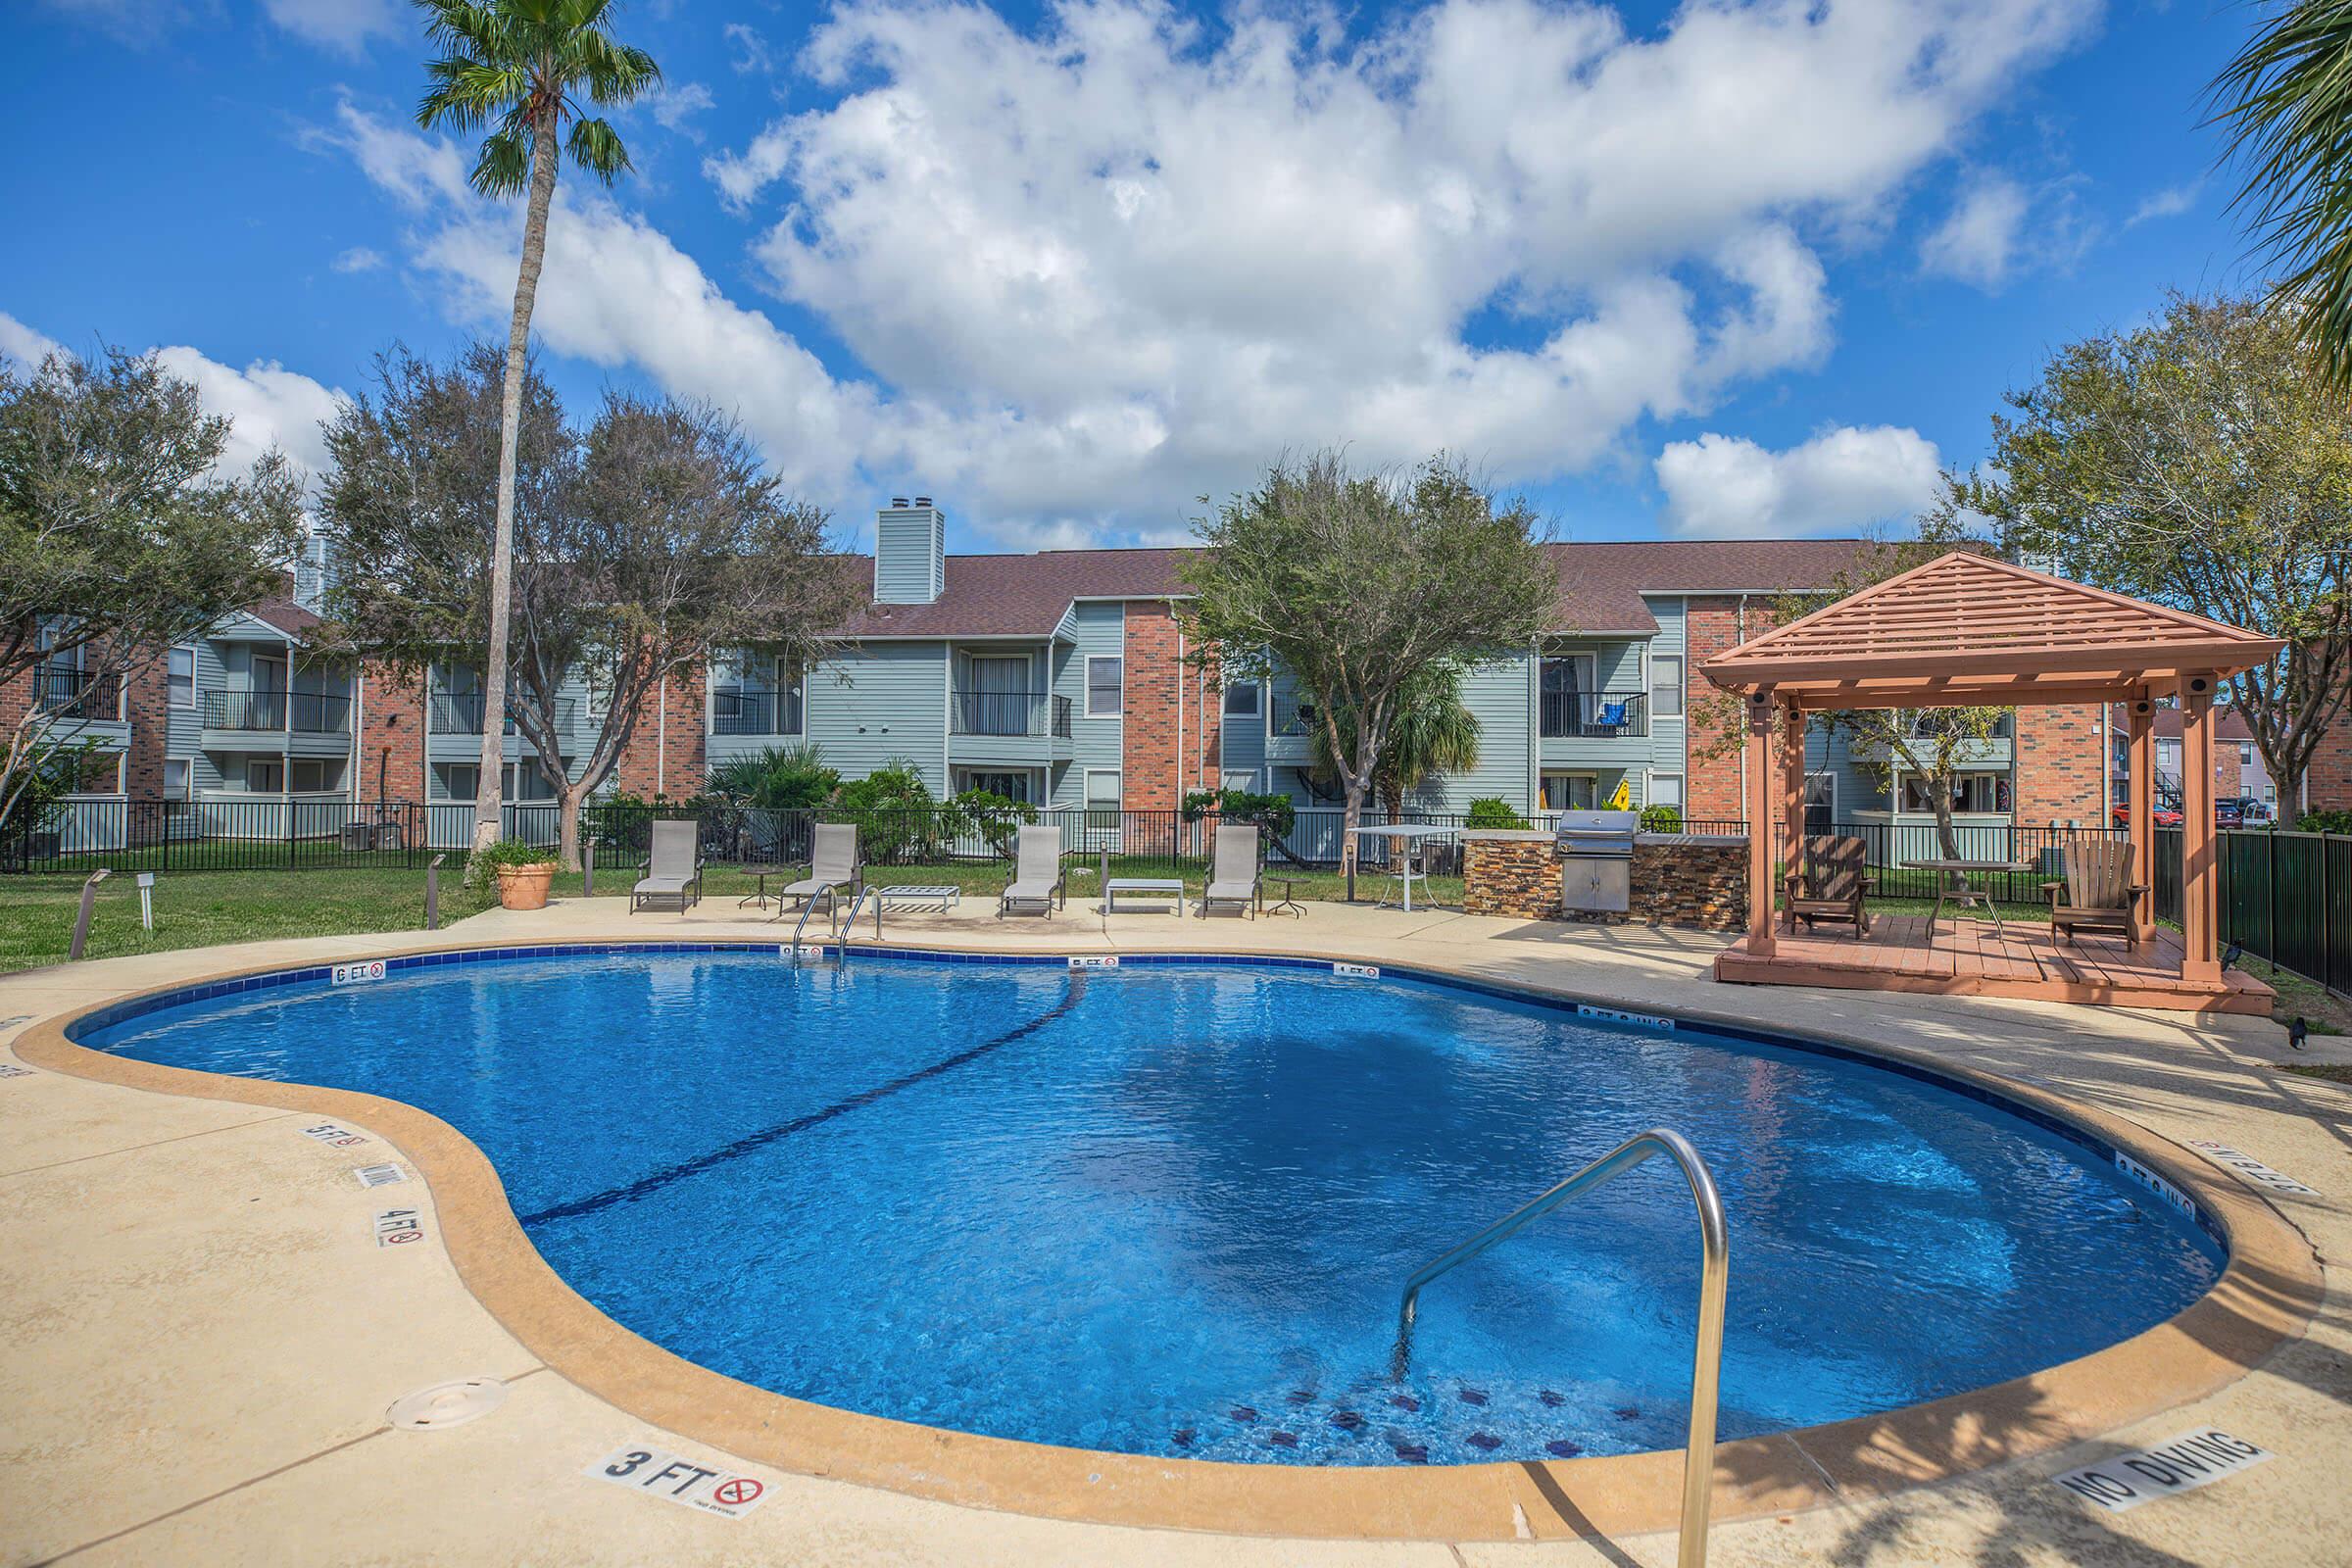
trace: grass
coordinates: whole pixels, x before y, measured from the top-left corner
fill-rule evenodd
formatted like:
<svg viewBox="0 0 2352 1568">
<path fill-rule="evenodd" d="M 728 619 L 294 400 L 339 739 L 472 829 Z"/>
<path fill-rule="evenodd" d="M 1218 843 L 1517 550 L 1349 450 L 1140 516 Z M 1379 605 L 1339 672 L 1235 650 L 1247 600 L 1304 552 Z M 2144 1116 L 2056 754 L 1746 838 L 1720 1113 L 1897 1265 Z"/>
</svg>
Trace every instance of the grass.
<svg viewBox="0 0 2352 1568">
<path fill-rule="evenodd" d="M 2352 1065 L 2334 1064 L 2290 1064 L 2284 1066 L 2285 1071 L 2299 1075 L 2338 1084 L 2352 1085 Z"/>
<path fill-rule="evenodd" d="M 422 868 L 322 864 L 314 869 L 260 869 L 160 873 L 155 887 L 155 929 L 142 929 L 134 875 L 119 870 L 98 888 L 85 956 L 94 959 L 263 939 L 414 929 L 423 924 L 425 874 Z M 0 876 L 0 973 L 66 960 L 84 876 L 72 875 Z M 869 880 L 886 884 L 954 884 L 970 900 L 993 899 L 1008 878 L 1004 863 L 950 862 L 869 868 Z M 495 891 L 471 892 L 464 884 L 458 856 L 452 856 L 439 881 L 444 925 L 495 905 Z M 1202 863 L 1113 858 L 1112 876 L 1181 876 L 1196 893 L 1206 875 Z M 715 864 L 706 870 L 705 899 L 732 904 L 756 891 L 752 872 Z M 1335 871 L 1293 873 L 1300 901 L 1336 901 L 1345 897 L 1345 879 Z M 606 861 L 597 878 L 597 897 L 624 898 L 638 873 L 635 867 Z M 1458 905 L 1463 894 L 1460 877 L 1436 877 L 1416 889 L 1416 901 Z M 1100 862 L 1072 863 L 1072 901 L 1095 899 Z M 579 897 L 581 877 L 560 873 L 551 889 L 556 897 Z M 1363 899 L 1377 898 L 1386 880 L 1364 875 L 1357 885 Z M 1268 898 L 1280 898 L 1283 868 L 1271 868 Z M 766 883 L 771 890 L 801 873 L 770 873 Z"/>
</svg>

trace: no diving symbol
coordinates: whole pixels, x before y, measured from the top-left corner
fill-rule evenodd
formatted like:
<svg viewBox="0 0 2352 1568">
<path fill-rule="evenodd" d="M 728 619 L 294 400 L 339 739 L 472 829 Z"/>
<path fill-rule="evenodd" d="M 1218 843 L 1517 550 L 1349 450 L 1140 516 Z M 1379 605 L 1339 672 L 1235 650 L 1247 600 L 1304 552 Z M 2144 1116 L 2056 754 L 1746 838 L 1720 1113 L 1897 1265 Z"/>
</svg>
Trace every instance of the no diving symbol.
<svg viewBox="0 0 2352 1568">
<path fill-rule="evenodd" d="M 716 1502 L 731 1506 L 745 1505 L 755 1501 L 763 1492 L 762 1484 L 756 1479 L 740 1476 L 721 1482 L 714 1490 L 712 1496 Z"/>
</svg>

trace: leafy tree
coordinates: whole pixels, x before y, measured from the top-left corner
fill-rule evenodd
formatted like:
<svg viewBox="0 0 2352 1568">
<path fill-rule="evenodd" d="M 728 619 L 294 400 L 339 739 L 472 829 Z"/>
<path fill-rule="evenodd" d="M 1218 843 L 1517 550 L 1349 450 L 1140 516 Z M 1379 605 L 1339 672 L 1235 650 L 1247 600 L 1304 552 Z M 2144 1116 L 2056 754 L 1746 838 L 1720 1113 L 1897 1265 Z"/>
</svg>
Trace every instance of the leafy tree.
<svg viewBox="0 0 2352 1568">
<path fill-rule="evenodd" d="M 976 833 L 998 858 L 1013 858 L 1019 826 L 1038 822 L 1041 814 L 1037 806 L 982 789 L 970 789 L 952 796 L 943 814 L 946 833 Z"/>
<path fill-rule="evenodd" d="M 485 717 L 473 847 L 478 855 L 499 834 L 514 531 L 529 325 L 544 260 L 548 218 L 562 157 L 610 184 L 631 166 L 626 150 L 609 121 L 580 115 L 580 98 L 600 107 L 624 105 L 660 84 L 660 69 L 645 51 L 615 42 L 610 35 L 610 0 L 419 0 L 431 42 L 442 54 L 425 66 L 430 85 L 417 110 L 417 122 L 428 130 L 445 126 L 467 136 L 488 127 L 469 182 L 493 199 L 526 195 L 525 221 L 505 364 L 484 680 Z M 569 133 L 560 151 L 558 136 L 568 122 Z"/>
<path fill-rule="evenodd" d="M 1523 649 L 1557 627 L 1558 580 L 1535 536 L 1536 517 L 1522 501 L 1500 505 L 1456 463 L 1441 454 L 1408 473 L 1351 471 L 1341 453 L 1276 463 L 1257 489 L 1233 499 L 1195 525 L 1204 547 L 1187 567 L 1196 596 L 1188 613 L 1200 660 L 1220 659 L 1228 678 L 1264 678 L 1280 667 L 1316 700 L 1322 741 L 1345 789 L 1344 829 L 1359 826 L 1364 802 L 1374 789 L 1401 694 L 1434 667 L 1466 662 L 1498 649 Z"/>
<path fill-rule="evenodd" d="M 25 689 L 28 701 L 0 739 L 0 824 L 8 821 L 59 748 L 60 729 L 90 713 L 83 702 L 42 703 L 30 692 L 37 670 L 72 664 L 85 690 L 108 691 L 164 647 L 191 640 L 234 609 L 278 590 L 301 536 L 301 484 L 282 456 L 268 454 L 242 475 L 220 470 L 230 420 L 205 414 L 195 387 L 168 374 L 154 357 L 106 348 L 92 361 L 55 353 L 33 369 L 0 359 L 0 686 Z"/>
<path fill-rule="evenodd" d="M 2155 322 L 2065 345 L 2051 357 L 2036 384 L 2010 397 L 2014 416 L 1996 417 L 1985 466 L 1953 499 L 1994 520 L 2013 554 L 2083 581 L 2277 636 L 2288 644 L 2281 656 L 2227 683 L 2284 800 L 2297 801 L 2313 752 L 2345 710 L 2352 639 L 2352 411 L 2310 362 L 2291 313 L 2247 299 L 2201 299 L 2175 294 Z"/>
<path fill-rule="evenodd" d="M 1462 697 L 1463 668 L 1458 662 L 1448 662 L 1427 666 L 1399 686 L 1380 744 L 1380 760 L 1374 771 L 1373 788 L 1392 823 L 1403 816 L 1405 797 L 1434 776 L 1471 772 L 1479 763 L 1483 725 Z M 1317 731 L 1312 738 L 1313 767 L 1322 775 L 1335 779 L 1345 772 L 1328 739 L 1334 729 L 1344 735 L 1354 731 L 1353 715 L 1342 710 L 1336 724 Z"/>
<path fill-rule="evenodd" d="M 510 587 L 515 635 L 508 694 L 515 725 L 557 791 L 563 861 L 576 867 L 580 804 L 606 780 L 666 683 L 727 647 L 756 645 L 805 666 L 853 605 L 852 585 L 826 548 L 823 513 L 783 496 L 733 420 L 704 406 L 612 393 L 585 435 L 571 431 L 551 389 L 526 374 L 514 494 L 519 553 Z M 498 482 L 488 461 L 503 370 L 496 350 L 478 344 L 446 370 L 399 354 L 382 362 L 377 392 L 354 399 L 327 429 L 332 468 L 322 504 L 341 531 L 346 571 L 328 601 L 348 639 L 413 676 L 436 661 L 472 656 L 486 644 L 493 621 L 491 514 Z M 601 698 L 602 715 L 582 754 L 569 756 L 571 690 L 584 679 Z"/>
<path fill-rule="evenodd" d="M 2246 176 L 2233 205 L 2248 212 L 2254 236 L 2281 270 L 2273 297 L 2293 316 L 2324 375 L 2340 387 L 2352 386 L 2352 0 L 2298 0 L 2276 9 L 2214 83 L 2214 101 Z"/>
</svg>

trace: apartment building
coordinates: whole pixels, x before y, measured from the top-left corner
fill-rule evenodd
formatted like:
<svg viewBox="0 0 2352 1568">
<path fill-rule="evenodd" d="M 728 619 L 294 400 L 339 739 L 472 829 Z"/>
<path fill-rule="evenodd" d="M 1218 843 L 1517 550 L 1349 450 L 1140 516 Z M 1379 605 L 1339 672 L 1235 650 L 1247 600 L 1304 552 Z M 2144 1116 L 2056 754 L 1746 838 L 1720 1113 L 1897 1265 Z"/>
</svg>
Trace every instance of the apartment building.
<svg viewBox="0 0 2352 1568">
<path fill-rule="evenodd" d="M 924 496 L 880 509 L 873 554 L 843 558 L 868 594 L 825 659 L 797 670 L 758 648 L 737 649 L 669 683 L 638 726 L 607 789 L 681 798 L 697 793 L 710 764 L 775 745 L 810 743 L 846 777 L 903 763 L 941 796 L 980 788 L 1042 806 L 1171 809 L 1191 791 L 1223 787 L 1284 794 L 1304 808 L 1338 803 L 1311 765 L 1314 709 L 1288 678 L 1230 683 L 1191 660 L 1181 616 L 1186 550 L 1137 549 L 950 556 L 945 512 Z M 1699 821 L 1740 816 L 1740 751 L 1721 744 L 1717 701 L 1696 665 L 1764 627 L 1785 596 L 1827 586 L 1863 548 L 1854 541 L 1618 541 L 1545 546 L 1559 578 L 1562 633 L 1534 648 L 1495 650 L 1467 676 L 1464 695 L 1483 725 L 1478 766 L 1425 783 L 1409 805 L 1453 813 L 1486 797 L 1530 813 L 1609 803 L 1673 805 Z M 168 798 L 201 804 L 422 803 L 436 842 L 464 843 L 478 781 L 484 708 L 478 672 L 453 662 L 406 682 L 374 665 L 356 671 L 309 645 L 324 559 L 316 553 L 276 598 L 255 605 L 120 683 L 82 678 L 66 658 L 14 699 L 71 706 L 66 735 L 97 738 L 115 765 L 91 778 L 91 798 Z M 2026 710 L 1975 751 L 1954 794 L 1964 824 L 2097 822 L 2105 817 L 2110 718 L 2096 709 Z M 1808 738 L 1807 801 L 1816 823 L 1928 821 L 1934 809 L 1921 784 L 1830 734 Z M 579 681 L 563 697 L 564 769 L 574 777 L 605 720 L 596 692 Z M 524 805 L 553 798 L 552 779 L 509 722 L 502 798 Z"/>
</svg>

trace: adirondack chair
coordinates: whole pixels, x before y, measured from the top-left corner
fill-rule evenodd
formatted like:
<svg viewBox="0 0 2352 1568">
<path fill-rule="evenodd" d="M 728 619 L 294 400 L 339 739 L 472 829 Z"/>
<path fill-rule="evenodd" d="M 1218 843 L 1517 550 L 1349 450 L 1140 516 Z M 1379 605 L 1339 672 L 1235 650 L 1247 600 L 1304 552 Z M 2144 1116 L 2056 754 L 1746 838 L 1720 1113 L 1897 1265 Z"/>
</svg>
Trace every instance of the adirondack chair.
<svg viewBox="0 0 2352 1568">
<path fill-rule="evenodd" d="M 1864 899 L 1876 886 L 1876 878 L 1866 872 L 1867 847 L 1863 839 L 1852 836 L 1807 836 L 1803 841 L 1803 864 L 1787 874 L 1784 902 L 1791 929 L 1801 920 L 1809 930 L 1822 921 L 1854 925 L 1856 941 L 1868 936 L 1871 925 Z"/>
<path fill-rule="evenodd" d="M 2041 887 L 2050 900 L 2053 933 L 2074 943 L 2078 931 L 2087 929 L 2121 935 L 2129 945 L 2135 941 L 2134 912 L 2138 900 L 2149 893 L 2148 885 L 2132 882 L 2133 845 L 2122 840 L 2084 839 L 2064 846 L 2064 879 L 2044 882 Z"/>
</svg>

